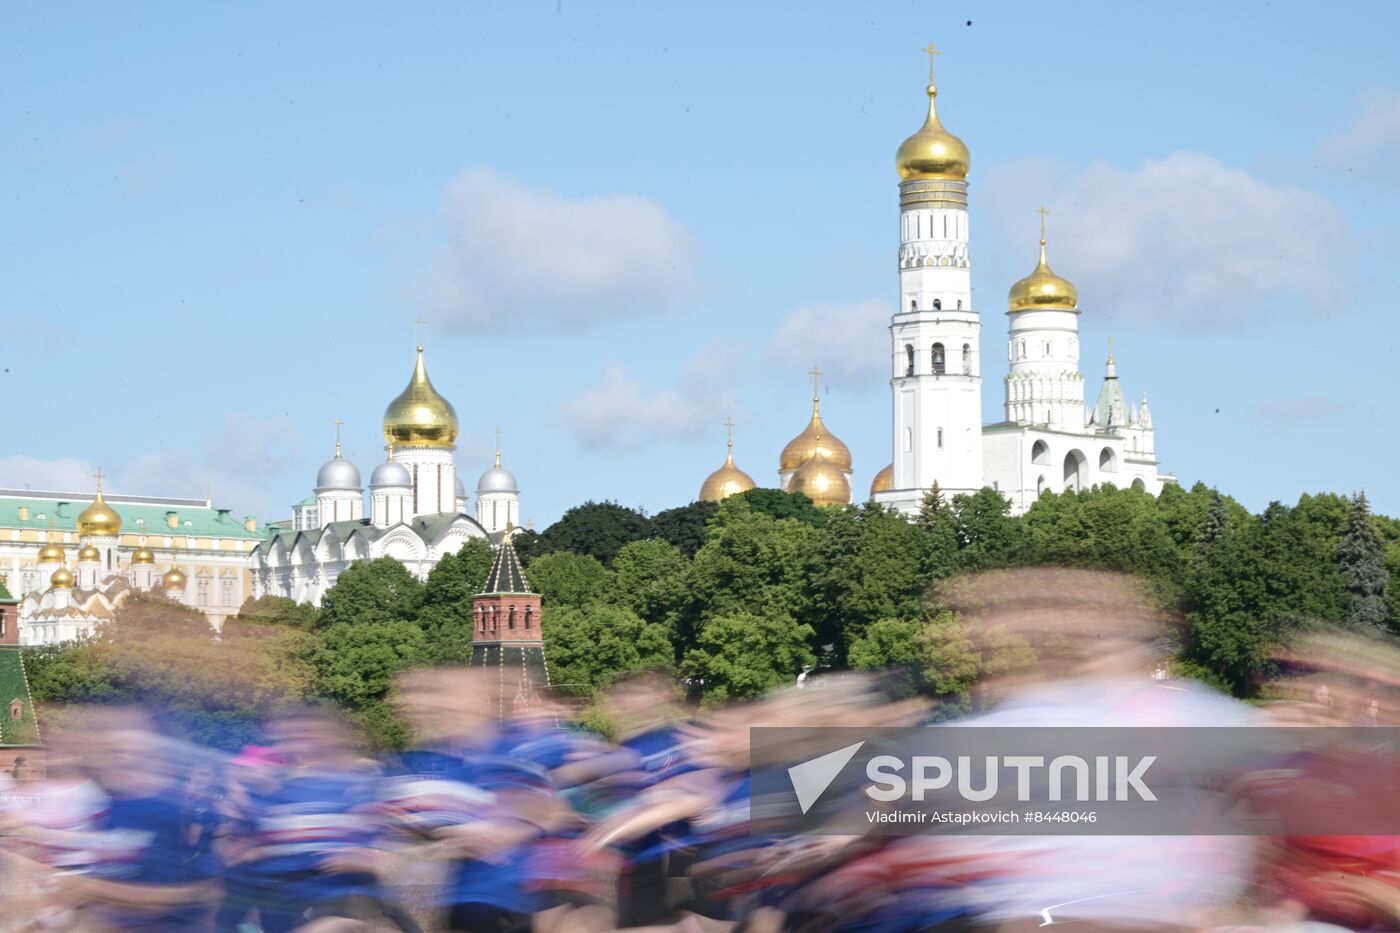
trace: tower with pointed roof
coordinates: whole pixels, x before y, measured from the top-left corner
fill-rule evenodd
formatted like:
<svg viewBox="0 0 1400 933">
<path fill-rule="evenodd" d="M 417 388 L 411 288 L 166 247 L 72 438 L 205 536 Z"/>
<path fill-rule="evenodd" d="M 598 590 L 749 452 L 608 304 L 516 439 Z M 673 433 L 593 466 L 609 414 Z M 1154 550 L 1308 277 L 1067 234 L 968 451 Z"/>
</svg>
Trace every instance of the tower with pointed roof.
<svg viewBox="0 0 1400 933">
<path fill-rule="evenodd" d="M 899 300 L 890 324 L 893 443 L 888 488 L 875 492 L 875 499 L 911 514 L 917 511 L 924 491 L 937 481 L 951 494 L 975 491 L 982 486 L 980 316 L 973 308 L 968 219 L 968 175 L 971 160 L 967 146 L 943 126 L 936 107 L 933 60 L 938 51 L 929 45 L 928 112 L 923 126 L 900 145 L 896 158 L 899 187 Z"/>
<path fill-rule="evenodd" d="M 531 589 L 512 541 L 511 529 L 507 529 L 501 540 L 482 592 L 473 598 L 473 639 L 470 665 L 499 671 L 500 690 L 498 712 L 501 719 L 512 712 L 533 705 L 549 684 L 541 619 L 543 598 Z"/>
<path fill-rule="evenodd" d="M 21 778 L 43 776 L 43 750 L 40 744 L 39 729 L 20 646 L 18 602 L 0 580 L 0 771 L 13 775 L 17 769 Z"/>
</svg>

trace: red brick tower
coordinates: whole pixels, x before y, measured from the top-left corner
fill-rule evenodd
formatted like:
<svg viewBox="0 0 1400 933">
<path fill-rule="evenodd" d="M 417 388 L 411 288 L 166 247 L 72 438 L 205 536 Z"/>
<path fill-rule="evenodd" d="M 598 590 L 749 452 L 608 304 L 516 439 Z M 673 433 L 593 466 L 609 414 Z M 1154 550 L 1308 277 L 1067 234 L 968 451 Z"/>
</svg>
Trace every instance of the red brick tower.
<svg viewBox="0 0 1400 933">
<path fill-rule="evenodd" d="M 503 536 L 482 593 L 473 598 L 473 640 L 470 666 L 494 669 L 499 673 L 498 719 L 527 710 L 538 702 L 540 691 L 549 687 L 549 679 L 541 626 L 542 596 L 531 591 L 511 539 L 509 527 Z"/>
</svg>

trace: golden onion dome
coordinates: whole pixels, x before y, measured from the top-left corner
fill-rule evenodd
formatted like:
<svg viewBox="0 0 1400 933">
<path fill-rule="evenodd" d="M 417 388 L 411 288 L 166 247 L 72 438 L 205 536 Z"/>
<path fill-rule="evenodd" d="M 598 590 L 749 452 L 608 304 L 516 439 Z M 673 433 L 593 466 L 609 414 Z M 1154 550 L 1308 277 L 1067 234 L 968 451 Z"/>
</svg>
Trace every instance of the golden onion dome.
<svg viewBox="0 0 1400 933">
<path fill-rule="evenodd" d="M 931 82 L 926 89 L 929 100 L 928 116 L 922 127 L 902 143 L 897 151 L 896 166 L 901 181 L 923 179 L 965 181 L 970 168 L 970 154 L 966 145 L 943 127 L 936 112 L 935 102 L 937 87 Z"/>
<path fill-rule="evenodd" d="M 174 566 L 162 576 L 162 585 L 166 590 L 183 589 L 186 584 L 186 575 L 176 566 Z"/>
<path fill-rule="evenodd" d="M 417 359 L 413 375 L 408 385 L 387 407 L 384 417 L 384 436 L 388 445 L 395 448 L 417 446 L 453 448 L 458 431 L 458 419 L 452 404 L 437 392 L 429 379 L 424 362 L 422 345 L 417 347 Z"/>
<path fill-rule="evenodd" d="M 848 473 L 852 470 L 852 456 L 850 450 L 841 440 L 830 433 L 825 426 L 820 415 L 818 398 L 814 396 L 812 417 L 806 428 L 786 445 L 780 456 L 780 472 L 785 473 L 795 470 L 813 457 L 821 455 L 831 464 Z"/>
<path fill-rule="evenodd" d="M 821 506 L 850 504 L 851 496 L 851 487 L 845 472 L 820 453 L 805 461 L 793 474 L 787 491 L 803 493 L 817 505 Z"/>
<path fill-rule="evenodd" d="M 39 551 L 37 559 L 38 563 L 63 562 L 65 557 L 64 549 L 56 543 L 50 541 L 43 546 Z"/>
<path fill-rule="evenodd" d="M 77 520 L 79 533 L 86 536 L 98 536 L 115 537 L 121 531 L 121 520 L 119 514 L 106 503 L 99 486 L 95 501 L 80 513 Z"/>
<path fill-rule="evenodd" d="M 738 494 L 755 488 L 756 484 L 750 476 L 736 466 L 733 461 L 731 441 L 726 461 L 722 467 L 710 474 L 703 483 L 699 495 L 700 501 L 718 502 L 732 495 Z"/>
<path fill-rule="evenodd" d="M 1049 266 L 1046 257 L 1046 241 L 1043 236 L 1040 242 L 1040 255 L 1038 265 L 1031 273 L 1014 284 L 1008 295 L 1009 312 L 1043 309 L 1077 310 L 1077 289 L 1070 281 L 1054 273 Z"/>
<path fill-rule="evenodd" d="M 100 561 L 101 555 L 98 549 L 91 545 L 86 545 L 79 550 L 77 555 L 80 562 L 85 561 Z"/>
<path fill-rule="evenodd" d="M 870 493 L 872 498 L 878 493 L 891 491 L 893 488 L 893 465 L 890 464 L 877 473 L 870 487 Z"/>
<path fill-rule="evenodd" d="M 155 561 L 155 556 L 152 550 L 144 546 L 142 546 L 133 553 L 131 560 L 131 564 L 153 564 Z"/>
<path fill-rule="evenodd" d="M 53 572 L 50 578 L 50 583 L 53 588 L 72 588 L 74 584 L 74 574 L 65 567 L 60 567 Z"/>
</svg>

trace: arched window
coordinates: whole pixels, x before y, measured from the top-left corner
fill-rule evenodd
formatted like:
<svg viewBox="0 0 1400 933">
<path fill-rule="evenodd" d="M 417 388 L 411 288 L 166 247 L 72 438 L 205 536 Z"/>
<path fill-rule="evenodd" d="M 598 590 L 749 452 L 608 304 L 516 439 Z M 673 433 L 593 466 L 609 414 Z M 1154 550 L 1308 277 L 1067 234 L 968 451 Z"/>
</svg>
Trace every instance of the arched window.
<svg viewBox="0 0 1400 933">
<path fill-rule="evenodd" d="M 905 376 L 913 376 L 915 372 L 915 351 L 912 344 L 905 344 L 906 363 Z"/>
<path fill-rule="evenodd" d="M 943 449 L 944 445 L 944 432 L 941 427 L 937 429 L 936 436 L 938 449 Z"/>
<path fill-rule="evenodd" d="M 971 375 L 972 371 L 971 350 L 970 344 L 965 343 L 962 348 L 962 370 L 964 375 Z"/>
<path fill-rule="evenodd" d="M 957 300 L 956 308 L 959 310 L 963 310 L 963 302 L 962 298 Z"/>
<path fill-rule="evenodd" d="M 1036 440 L 1032 447 L 1032 462 L 1038 464 L 1044 464 L 1049 462 L 1049 448 L 1047 443 L 1043 440 Z"/>
<path fill-rule="evenodd" d="M 1026 357 L 1026 343 L 1024 339 L 1017 341 L 1017 354 L 1018 358 L 1023 359 Z"/>
<path fill-rule="evenodd" d="M 1037 480 L 1037 498 L 1045 493 L 1046 481 L 1044 475 L 1040 475 Z"/>
<path fill-rule="evenodd" d="M 933 310 L 942 310 L 941 299 L 934 298 L 933 303 Z"/>
<path fill-rule="evenodd" d="M 511 605 L 508 610 L 508 615 L 507 619 L 508 625 L 508 629 L 512 631 L 515 630 L 516 624 L 516 605 Z"/>
<path fill-rule="evenodd" d="M 1112 448 L 1106 447 L 1102 449 L 1099 458 L 1099 468 L 1101 472 L 1116 472 L 1117 466 L 1116 459 L 1116 455 Z"/>
<path fill-rule="evenodd" d="M 936 375 L 943 375 L 946 371 L 946 366 L 945 349 L 943 343 L 934 343 L 931 352 L 932 366 L 932 372 Z"/>
<path fill-rule="evenodd" d="M 23 718 L 23 702 L 18 699 L 14 699 L 10 705 L 10 719 L 17 722 Z"/>
<path fill-rule="evenodd" d="M 532 627 L 533 607 L 527 605 L 524 610 L 524 627 L 526 631 L 530 631 Z"/>
<path fill-rule="evenodd" d="M 1145 483 L 1140 477 L 1134 479 L 1132 483 L 1132 488 L 1141 491 L 1145 491 Z"/>
<path fill-rule="evenodd" d="M 1063 474 L 1064 482 L 1064 491 L 1069 492 L 1077 492 L 1084 488 L 1084 483 L 1086 471 L 1086 458 L 1082 452 L 1076 449 L 1069 452 L 1065 457 Z"/>
<path fill-rule="evenodd" d="M 917 310 L 917 299 L 911 299 L 909 305 L 909 309 L 911 312 Z"/>
</svg>

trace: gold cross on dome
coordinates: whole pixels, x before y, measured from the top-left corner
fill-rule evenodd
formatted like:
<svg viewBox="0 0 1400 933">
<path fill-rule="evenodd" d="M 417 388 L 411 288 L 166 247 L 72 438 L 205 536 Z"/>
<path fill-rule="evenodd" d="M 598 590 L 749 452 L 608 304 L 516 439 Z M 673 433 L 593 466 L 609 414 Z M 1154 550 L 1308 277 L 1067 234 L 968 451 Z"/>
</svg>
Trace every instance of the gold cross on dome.
<svg viewBox="0 0 1400 933">
<path fill-rule="evenodd" d="M 942 53 L 937 50 L 932 42 L 921 51 L 929 55 L 929 79 L 931 83 L 934 79 L 934 72 L 935 56 Z"/>
<path fill-rule="evenodd" d="M 820 378 L 823 374 L 818 367 L 814 366 L 812 370 L 808 373 L 814 378 L 814 397 L 819 396 L 819 382 Z"/>
<path fill-rule="evenodd" d="M 97 491 L 100 493 L 102 489 L 102 482 L 105 477 L 105 475 L 99 466 L 93 475 L 96 481 L 97 487 Z"/>
<path fill-rule="evenodd" d="M 494 431 L 496 440 L 495 448 L 495 465 L 499 467 L 500 465 L 501 447 L 501 441 L 502 429 L 498 427 Z"/>
<path fill-rule="evenodd" d="M 1045 240 L 1046 228 L 1046 217 L 1049 212 L 1042 204 L 1037 211 L 1040 216 L 1040 230 L 1042 244 Z"/>
<path fill-rule="evenodd" d="M 341 455 L 341 450 L 342 446 L 341 439 L 341 427 L 344 423 L 342 419 L 337 418 L 333 422 L 335 427 L 336 443 L 336 448 L 335 453 L 338 459 Z"/>
<path fill-rule="evenodd" d="M 727 431 L 727 445 L 732 448 L 732 443 L 734 422 L 733 422 L 732 417 L 727 417 L 724 423 Z"/>
<path fill-rule="evenodd" d="M 423 318 L 419 317 L 414 320 L 414 323 L 417 329 L 417 342 L 420 350 L 422 348 L 423 340 L 423 329 L 427 322 Z"/>
</svg>

